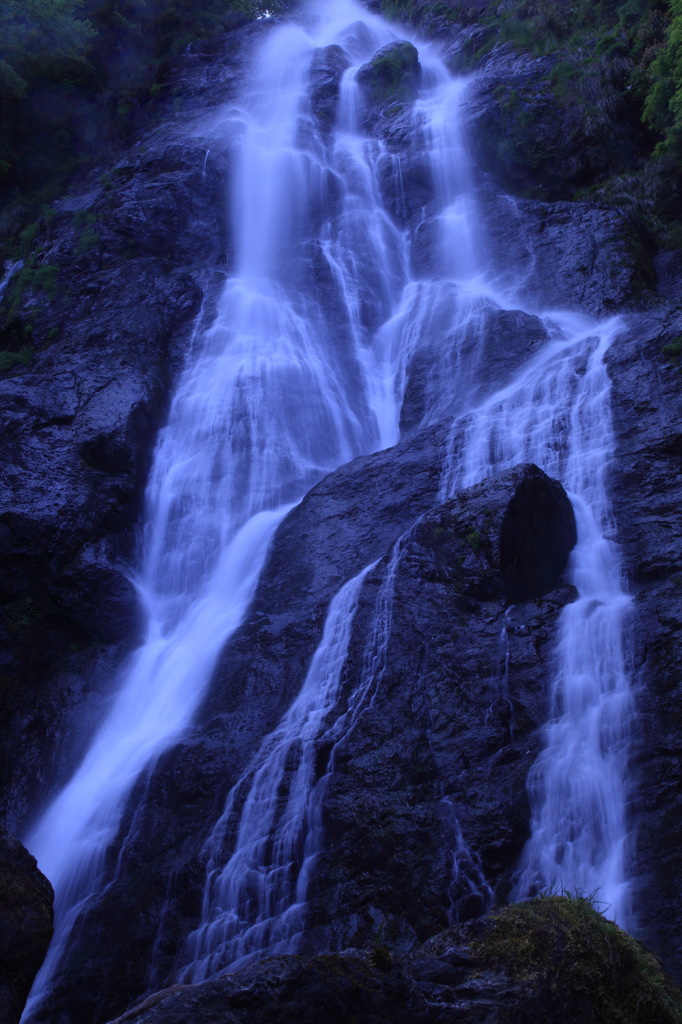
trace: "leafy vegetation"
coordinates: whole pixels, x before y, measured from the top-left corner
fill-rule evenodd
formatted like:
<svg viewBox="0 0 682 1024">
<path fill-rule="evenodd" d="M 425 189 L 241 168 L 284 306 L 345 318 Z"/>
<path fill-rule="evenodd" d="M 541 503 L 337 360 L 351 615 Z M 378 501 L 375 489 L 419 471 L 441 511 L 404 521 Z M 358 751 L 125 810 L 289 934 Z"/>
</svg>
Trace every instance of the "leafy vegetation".
<svg viewBox="0 0 682 1024">
<path fill-rule="evenodd" d="M 580 1021 L 584 1024 L 682 1024 L 682 1002 L 679 991 L 665 974 L 658 960 L 633 938 L 599 913 L 590 897 L 553 894 L 503 908 L 489 917 L 488 926 L 471 950 L 486 965 L 527 983 L 546 995 L 547 1022 Z"/>
<path fill-rule="evenodd" d="M 0 350 L 0 371 L 4 372 L 18 365 L 28 366 L 35 352 L 31 346 L 26 345 L 21 347 L 18 351 L 4 350 Z"/>
<path fill-rule="evenodd" d="M 16 236 L 43 206 L 60 193 L 75 169 L 96 159 L 112 138 L 124 136 L 139 120 L 146 107 L 163 99 L 164 74 L 171 59 L 192 41 L 235 26 L 267 9 L 282 6 L 285 0 L 112 0 L 2 0 L 0 7 L 0 237 Z M 88 237 L 83 244 L 94 244 Z"/>
<path fill-rule="evenodd" d="M 662 348 L 662 353 L 665 359 L 672 363 L 674 365 L 680 367 L 680 361 L 682 358 L 682 336 L 678 336 L 671 342 Z"/>
<path fill-rule="evenodd" d="M 484 5 L 476 0 L 444 0 L 460 19 L 486 25 L 473 58 L 476 62 L 499 42 L 506 42 L 537 57 L 550 54 L 554 59 L 548 81 L 559 109 L 580 112 L 580 130 L 598 157 L 602 173 L 595 180 L 577 183 L 583 195 L 606 203 L 634 217 L 644 236 L 660 245 L 678 249 L 682 244 L 682 0 L 502 0 Z M 553 158 L 543 147 L 543 133 L 522 119 L 547 116 L 551 106 L 519 96 L 519 109 L 507 118 L 509 130 L 499 147 L 503 156 L 505 146 L 512 151 L 509 158 L 533 170 Z M 499 100 L 503 110 L 515 97 L 505 90 Z M 423 0 L 411 0 L 413 10 L 423 9 Z M 409 7 L 410 0 L 398 0 Z"/>
</svg>

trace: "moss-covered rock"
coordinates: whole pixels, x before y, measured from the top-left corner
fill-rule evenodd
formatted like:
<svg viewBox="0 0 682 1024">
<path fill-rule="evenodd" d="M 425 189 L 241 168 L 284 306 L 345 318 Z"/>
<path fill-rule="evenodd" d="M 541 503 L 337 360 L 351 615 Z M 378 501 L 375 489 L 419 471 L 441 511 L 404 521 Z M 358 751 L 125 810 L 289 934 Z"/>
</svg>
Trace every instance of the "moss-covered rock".
<svg viewBox="0 0 682 1024">
<path fill-rule="evenodd" d="M 389 101 L 408 101 L 413 98 L 421 78 L 421 69 L 417 50 L 414 45 L 407 41 L 397 41 L 379 49 L 372 59 L 358 70 L 356 78 L 368 103 L 373 106 L 380 106 Z"/>
<path fill-rule="evenodd" d="M 573 1022 L 584 1024 L 679 1024 L 682 1020 L 682 1001 L 679 990 L 665 974 L 658 960 L 631 936 L 600 914 L 589 899 L 581 896 L 554 895 L 509 906 L 491 915 L 486 921 L 479 938 L 472 943 L 471 952 L 485 967 L 502 972 L 518 983 L 528 987 L 530 1002 L 542 1006 L 542 1016 L 527 1015 L 512 1020 L 542 1021 L 546 1024 Z"/>
</svg>

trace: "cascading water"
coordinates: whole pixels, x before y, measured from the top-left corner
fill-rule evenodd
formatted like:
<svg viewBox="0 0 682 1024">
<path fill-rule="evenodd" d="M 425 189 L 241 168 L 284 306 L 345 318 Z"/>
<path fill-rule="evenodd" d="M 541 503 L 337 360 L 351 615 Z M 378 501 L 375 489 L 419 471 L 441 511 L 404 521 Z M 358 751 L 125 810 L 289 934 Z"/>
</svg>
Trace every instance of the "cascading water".
<svg viewBox="0 0 682 1024">
<path fill-rule="evenodd" d="M 356 69 L 380 47 L 398 38 L 395 29 L 348 0 L 310 10 L 307 26 L 285 25 L 270 32 L 242 102 L 215 121 L 241 138 L 233 175 L 232 214 L 237 260 L 211 328 L 200 331 L 158 443 L 147 493 L 144 559 L 136 581 L 147 619 L 145 640 L 123 674 L 112 707 L 78 770 L 26 840 L 57 892 L 56 937 L 29 1003 L 28 1014 L 44 999 L 80 911 L 107 882 L 104 858 L 119 829 L 126 797 L 145 766 L 182 735 L 202 699 L 224 642 L 243 619 L 276 528 L 288 510 L 326 473 L 356 456 L 397 442 L 404 394 L 417 365 L 423 382 L 419 426 L 453 419 L 451 454 L 443 469 L 441 499 L 517 462 L 532 461 L 564 482 L 576 508 L 579 537 L 570 570 L 580 598 L 563 611 L 547 744 L 531 778 L 534 823 L 517 882 L 518 897 L 553 884 L 598 893 L 622 924 L 628 921 L 625 757 L 631 704 L 620 637 L 629 599 L 621 589 L 604 476 L 613 445 L 604 354 L 620 325 L 557 312 L 543 314 L 547 343 L 497 391 L 477 377 L 490 317 L 505 309 L 523 309 L 508 281 L 505 295 L 496 291 L 477 252 L 477 226 L 458 112 L 462 90 L 428 46 L 420 44 L 422 91 L 414 106 L 412 128 L 431 173 L 432 195 L 408 232 L 386 210 L 386 180 L 390 179 L 396 216 L 402 204 L 403 157 L 363 134 Z M 331 604 L 321 643 L 296 700 L 234 788 L 206 849 L 207 873 L 202 923 L 188 940 L 182 977 L 197 980 L 266 949 L 287 949 L 302 926 L 306 887 L 320 847 L 323 780 L 315 780 L 310 758 L 323 736 L 334 745 L 381 682 L 381 668 L 371 664 L 343 707 L 334 709 L 363 572 L 343 586 Z M 337 130 L 325 135 L 315 127 L 308 100 L 308 70 L 315 48 L 340 45 L 351 65 L 342 82 Z M 449 804 L 455 873 L 474 865 L 476 895 L 490 891 Z M 331 312 L 319 298 L 313 266 L 321 253 L 339 299 Z M 392 577 L 376 610 L 376 634 L 390 610 Z M 288 796 L 283 806 L 277 790 L 286 775 Z"/>
<path fill-rule="evenodd" d="M 193 359 L 182 376 L 166 428 L 161 432 L 147 491 L 144 560 L 136 581 L 147 620 L 145 640 L 123 673 L 112 707 L 77 771 L 25 840 L 55 888 L 55 937 L 27 1004 L 28 1017 L 46 996 L 74 924 L 89 899 L 106 885 L 105 854 L 116 836 L 127 796 L 144 767 L 181 736 L 199 705 L 225 641 L 243 619 L 266 556 L 268 544 L 283 516 L 321 476 L 358 454 L 378 448 L 381 411 L 368 404 L 382 387 L 365 385 L 365 375 L 386 362 L 377 348 L 370 360 L 358 346 L 369 343 L 359 330 L 341 347 L 311 290 L 292 289 L 286 249 L 292 240 L 300 246 L 320 233 L 319 211 L 334 206 L 329 191 L 341 173 L 328 165 L 321 139 L 312 135 L 309 148 L 297 145 L 305 66 L 312 47 L 304 30 L 288 25 L 266 42 L 246 103 L 231 115 L 241 137 L 234 175 L 232 215 L 238 271 L 225 287 L 214 324 L 195 339 Z M 326 227 L 328 246 L 339 251 L 346 293 L 358 295 L 366 267 L 383 267 L 380 292 L 388 309 L 401 279 L 402 237 L 366 190 L 371 177 L 350 151 L 343 151 L 345 198 L 340 218 Z M 365 265 L 341 256 L 354 246 L 362 222 L 366 244 Z M 391 31 L 374 18 L 380 34 L 365 41 L 370 50 L 394 37 Z M 367 206 L 378 210 L 369 236 L 363 218 Z M 397 270 L 390 266 L 390 246 L 399 254 Z"/>
<path fill-rule="evenodd" d="M 568 314 L 546 315 L 551 341 L 512 382 L 467 416 L 463 452 L 450 462 L 444 475 L 444 494 L 452 494 L 493 472 L 529 460 L 564 482 L 576 515 L 578 542 L 570 559 L 569 576 L 580 597 L 562 611 L 551 698 L 553 718 L 546 730 L 546 748 L 531 773 L 532 833 L 524 853 L 514 895 L 518 898 L 547 888 L 573 890 L 595 896 L 623 927 L 631 923 L 627 854 L 627 737 L 633 706 L 623 651 L 623 625 L 631 603 L 621 583 L 615 544 L 608 538 L 612 528 L 605 477 L 614 444 L 609 405 L 610 386 L 603 358 L 621 325 L 617 318 L 599 325 Z"/>
<path fill-rule="evenodd" d="M 0 297 L 1 299 L 11 279 L 17 271 L 21 269 L 23 265 L 23 260 L 12 262 L 7 262 L 4 267 L 4 271 L 3 275 L 0 279 Z"/>
<path fill-rule="evenodd" d="M 312 864 L 318 852 L 315 834 L 309 835 L 317 751 L 315 743 L 336 703 L 358 596 L 369 566 L 343 586 L 331 603 L 321 640 L 299 693 L 275 731 L 266 737 L 245 775 L 232 787 L 223 813 L 206 844 L 208 864 L 201 926 L 187 939 L 191 966 L 181 974 L 182 980 L 202 981 L 226 964 L 245 963 L 254 953 L 289 951 L 302 928 L 305 893 Z"/>
</svg>

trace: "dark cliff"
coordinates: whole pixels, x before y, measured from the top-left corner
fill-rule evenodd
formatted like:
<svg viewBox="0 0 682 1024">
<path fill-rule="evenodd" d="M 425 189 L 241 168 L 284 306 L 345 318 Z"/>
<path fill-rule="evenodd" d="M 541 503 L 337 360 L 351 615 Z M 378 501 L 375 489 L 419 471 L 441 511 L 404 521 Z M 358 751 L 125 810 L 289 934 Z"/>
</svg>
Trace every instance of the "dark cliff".
<svg viewBox="0 0 682 1024">
<path fill-rule="evenodd" d="M 505 963 L 480 960 L 476 929 L 422 944 L 454 920 L 475 918 L 507 899 L 530 824 L 526 778 L 540 747 L 558 613 L 575 595 L 561 576 L 576 533 L 564 488 L 532 466 L 520 466 L 442 501 L 439 494 L 442 454 L 453 441 L 445 418 L 428 423 L 430 355 L 421 350 L 410 363 L 399 445 L 343 466 L 320 482 L 281 524 L 247 618 L 228 643 L 197 721 L 176 747 L 161 756 L 135 790 L 123 821 L 116 874 L 79 923 L 79 941 L 60 971 L 44 1020 L 106 1021 L 172 980 L 181 943 L 201 912 L 202 844 L 232 785 L 294 697 L 320 638 L 328 605 L 339 585 L 373 561 L 350 641 L 344 685 L 361 676 L 392 554 L 400 550 L 381 683 L 367 715 L 335 753 L 325 800 L 326 845 L 312 886 L 305 960 L 270 961 L 207 987 L 163 991 L 120 1019 L 144 1021 L 306 1019 L 291 990 L 318 1014 L 375 1000 L 365 1020 L 445 1020 L 468 1003 L 466 1020 L 610 1020 L 577 1008 L 542 1002 L 552 965 L 520 978 Z M 29 338 L 32 354 L 3 370 L 0 616 L 3 816 L 10 830 L 19 833 L 66 778 L 103 715 L 116 667 L 139 639 L 139 614 L 128 568 L 134 560 L 152 448 L 195 325 L 209 321 L 222 284 L 234 265 L 223 166 L 235 140 L 200 117 L 234 95 L 244 78 L 247 55 L 268 27 L 260 22 L 229 32 L 221 49 L 194 47 L 171 72 L 178 108 L 73 186 L 2 298 L 8 352 Z M 628 650 L 639 715 L 632 755 L 636 910 L 640 936 L 675 970 L 682 940 L 680 813 L 680 530 L 682 262 L 629 206 L 575 193 L 633 170 L 646 146 L 624 121 L 587 130 L 579 105 L 558 103 L 552 75 L 556 59 L 523 54 L 496 39 L 484 17 L 490 5 L 466 3 L 460 21 L 413 4 L 413 17 L 444 43 L 454 68 L 473 66 L 473 54 L 484 45 L 463 111 L 478 166 L 475 183 L 485 245 L 499 278 L 521 274 L 523 300 L 604 316 L 625 315 L 608 357 L 617 445 L 610 478 L 615 527 L 634 608 Z M 367 130 L 403 160 L 403 192 L 386 173 L 383 200 L 395 222 L 414 233 L 414 274 L 433 273 L 424 146 L 407 133 L 407 112 L 420 83 L 417 54 L 404 42 L 399 53 L 381 53 L 363 70 Z M 467 387 L 484 398 L 548 339 L 542 318 L 520 311 L 488 313 Z M 325 131 L 346 64 L 331 47 L 314 63 L 312 114 Z M 678 997 L 662 983 L 662 1002 L 637 1020 L 679 1020 Z M 340 301 L 323 258 L 317 260 L 316 288 L 330 310 Z M 468 837 L 455 873 L 445 854 L 458 828 Z M 331 766 L 329 750 L 320 749 L 320 776 Z M 628 947 L 618 971 L 628 974 L 634 954 Z"/>
</svg>

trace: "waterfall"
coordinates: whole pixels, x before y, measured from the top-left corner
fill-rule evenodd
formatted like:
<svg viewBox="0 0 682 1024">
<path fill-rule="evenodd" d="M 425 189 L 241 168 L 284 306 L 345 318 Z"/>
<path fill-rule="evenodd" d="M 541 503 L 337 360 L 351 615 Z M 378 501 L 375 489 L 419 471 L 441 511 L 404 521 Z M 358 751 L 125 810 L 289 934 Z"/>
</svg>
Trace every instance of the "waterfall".
<svg viewBox="0 0 682 1024">
<path fill-rule="evenodd" d="M 634 708 L 623 652 L 623 628 L 631 602 L 622 585 L 605 478 L 614 447 L 609 401 L 610 385 L 604 362 L 605 354 L 622 325 L 618 318 L 597 324 L 575 314 L 545 314 L 551 342 L 511 382 L 466 416 L 463 449 L 452 456 L 444 471 L 443 495 L 452 494 L 497 470 L 530 460 L 564 483 L 575 510 L 578 540 L 569 562 L 568 577 L 578 590 L 578 599 L 562 609 L 551 694 L 551 719 L 545 731 L 545 748 L 531 772 L 532 829 L 514 891 L 516 899 L 546 889 L 576 891 L 595 897 L 611 918 L 626 928 L 631 922 L 627 853 L 628 832 L 626 820 L 628 731 Z"/>
<path fill-rule="evenodd" d="M 56 889 L 56 935 L 29 1002 L 29 1016 L 48 993 L 78 916 L 110 880 L 104 858 L 119 832 L 126 800 L 140 774 L 187 730 L 203 698 L 224 644 L 244 619 L 275 531 L 287 512 L 325 475 L 356 456 L 395 444 L 402 428 L 452 421 L 449 453 L 442 470 L 441 501 L 494 472 L 531 460 L 564 483 L 575 507 L 579 537 L 569 570 L 579 598 L 562 612 L 545 747 L 531 775 L 532 833 L 519 868 L 516 897 L 557 885 L 597 894 L 621 923 L 628 923 L 626 768 L 628 724 L 632 709 L 621 636 L 630 601 L 622 587 L 605 475 L 614 447 L 604 355 L 621 326 L 616 318 L 601 323 L 567 311 L 526 309 L 508 282 L 502 294 L 479 251 L 479 229 L 458 111 L 466 83 L 451 79 L 433 46 L 419 42 L 423 86 L 410 116 L 421 159 L 430 167 L 431 194 L 408 224 L 402 212 L 409 158 L 364 133 L 356 71 L 378 48 L 405 36 L 350 0 L 310 7 L 304 20 L 271 28 L 240 100 L 216 119 L 240 139 L 232 169 L 231 218 L 237 263 L 208 329 L 200 326 L 156 448 L 146 496 L 143 558 L 134 575 L 146 621 L 144 641 L 120 672 L 109 711 L 81 764 L 25 840 Z M 182 979 L 198 980 L 266 950 L 290 949 L 304 922 L 306 887 L 322 843 L 321 804 L 324 789 L 311 761 L 322 737 L 338 743 L 380 687 L 399 546 L 395 547 L 377 606 L 367 665 L 346 705 L 338 699 L 354 613 L 368 568 L 343 585 L 331 603 L 319 646 L 296 699 L 237 782 L 205 848 L 207 870 L 202 921 L 187 942 Z M 546 342 L 506 379 L 484 384 L 479 375 L 492 316 L 510 308 L 540 317 Z M 308 96 L 310 63 L 316 48 L 339 46 L 350 64 L 341 84 L 337 128 L 325 134 L 315 123 Z M 467 875 L 471 896 L 488 900 L 491 890 L 461 831 L 453 804 L 444 793 L 444 813 L 451 819 L 453 878 Z M 422 384 L 414 423 L 400 423 L 417 366 Z M 320 261 L 334 302 L 320 298 Z"/>
<path fill-rule="evenodd" d="M 207 876 L 204 890 L 202 920 L 197 930 L 189 936 L 187 947 L 191 963 L 179 980 L 202 981 L 227 964 L 235 966 L 248 962 L 253 954 L 291 952 L 302 928 L 305 895 L 312 864 L 319 852 L 319 827 L 314 826 L 313 793 L 316 781 L 317 741 L 337 700 L 355 611 L 364 577 L 374 566 L 370 564 L 341 588 L 331 603 L 320 642 L 299 693 L 274 732 L 266 737 L 245 774 L 230 791 L 224 811 L 206 843 Z M 225 850 L 230 851 L 224 864 Z"/>
<path fill-rule="evenodd" d="M 377 315 L 385 318 L 404 282 L 405 240 L 380 207 L 365 160 L 353 145 L 341 146 L 332 164 L 322 138 L 311 132 L 302 144 L 300 126 L 306 94 L 306 72 L 314 46 L 300 26 L 288 25 L 268 36 L 241 106 L 229 108 L 233 131 L 241 137 L 234 162 L 231 218 L 236 254 L 236 274 L 227 281 L 213 324 L 197 334 L 155 451 L 146 497 L 143 562 L 134 575 L 146 621 L 144 641 L 121 672 L 110 708 L 79 767 L 24 840 L 55 889 L 55 936 L 26 1008 L 28 1018 L 46 997 L 79 915 L 110 880 L 104 858 L 119 830 L 126 799 L 143 770 L 182 735 L 200 705 L 222 648 L 245 616 L 277 525 L 314 483 L 342 463 L 380 446 L 385 408 L 382 386 L 367 377 L 382 372 L 387 358 L 351 309 L 346 316 L 357 328 L 339 345 L 335 325 L 316 297 L 306 243 L 323 236 L 347 295 L 357 296 L 370 278 L 381 298 Z M 358 45 L 366 56 L 396 35 L 378 19 L 369 19 L 372 28 Z M 363 262 L 351 256 L 360 229 L 366 242 Z M 292 282 L 291 240 L 304 263 Z M 337 218 L 319 212 L 334 208 L 339 187 L 343 197 Z M 325 24 L 321 33 L 333 34 L 339 30 Z M 367 209 L 374 210 L 373 222 L 364 220 Z M 381 394 L 383 408 L 372 403 Z"/>
<path fill-rule="evenodd" d="M 0 277 L 0 301 L 13 275 L 23 267 L 23 260 L 19 260 L 14 262 L 8 261 L 5 264 L 3 269 L 4 271 L 2 277 Z"/>
</svg>

